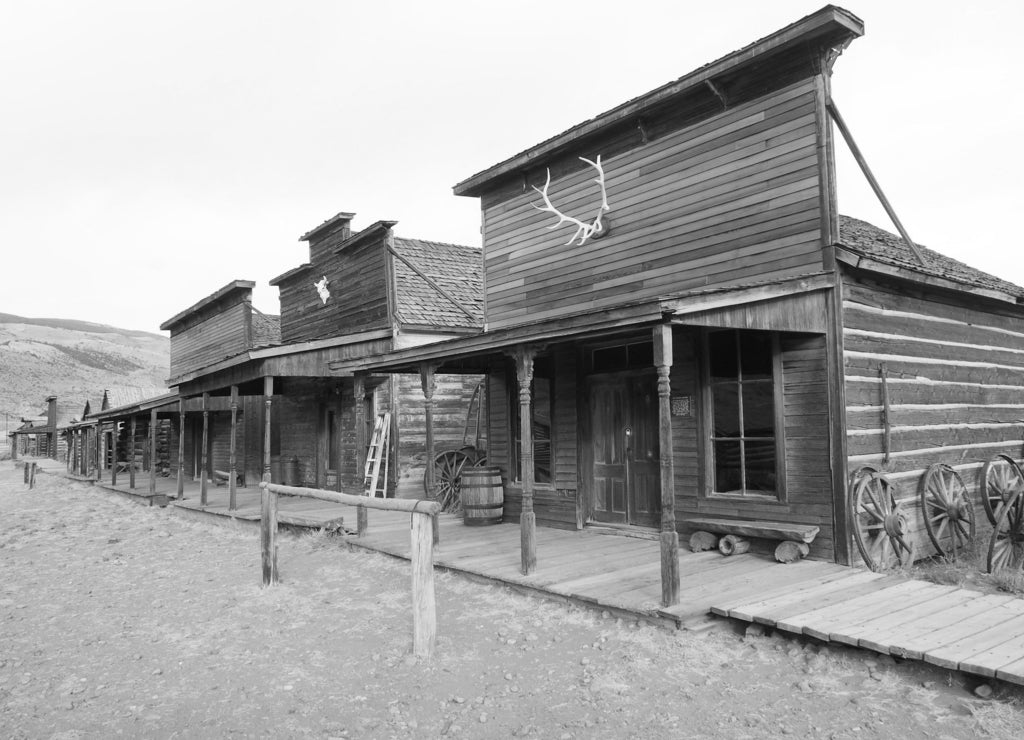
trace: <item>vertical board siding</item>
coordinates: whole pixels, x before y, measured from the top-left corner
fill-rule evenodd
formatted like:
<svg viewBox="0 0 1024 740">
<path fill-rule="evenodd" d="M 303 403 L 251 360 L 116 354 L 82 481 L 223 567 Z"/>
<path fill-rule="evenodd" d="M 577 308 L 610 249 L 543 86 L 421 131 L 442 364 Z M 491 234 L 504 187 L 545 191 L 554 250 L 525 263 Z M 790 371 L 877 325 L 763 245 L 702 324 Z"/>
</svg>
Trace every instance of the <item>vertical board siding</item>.
<svg viewBox="0 0 1024 740">
<path fill-rule="evenodd" d="M 922 522 L 919 494 L 928 467 L 939 462 L 955 467 L 975 504 L 979 525 L 986 519 L 980 505 L 980 480 L 984 463 L 1000 452 L 1019 460 L 1024 454 L 1024 321 L 1007 313 L 946 299 L 908 296 L 892 286 L 863 284 L 845 276 L 843 313 L 847 441 L 850 471 L 868 464 L 888 474 L 909 516 L 917 558 L 935 553 Z M 884 363 L 887 374 L 889 457 L 886 461 L 881 368 Z"/>
<path fill-rule="evenodd" d="M 210 365 L 223 359 L 237 355 L 248 349 L 246 325 L 251 308 L 248 302 L 240 302 L 226 308 L 219 313 L 183 330 L 174 332 L 171 339 L 170 377 L 176 377 Z"/>
<path fill-rule="evenodd" d="M 555 487 L 567 496 L 576 496 L 579 488 L 578 475 L 577 393 L 577 352 L 573 345 L 562 345 L 554 351 L 555 372 L 554 403 L 554 421 L 553 446 Z"/>
<path fill-rule="evenodd" d="M 383 235 L 376 238 L 368 238 L 347 247 L 337 254 L 325 249 L 321 260 L 308 269 L 279 282 L 281 313 L 281 339 L 284 344 L 328 338 L 375 329 L 386 328 L 390 325 L 388 311 L 388 291 L 386 275 L 386 247 Z M 322 302 L 313 284 L 323 276 L 328 277 L 330 296 L 326 304 Z"/>
<path fill-rule="evenodd" d="M 573 230 L 565 226 L 548 230 L 557 218 L 532 207 L 542 199 L 532 189 L 504 200 L 484 203 L 487 318 L 491 329 L 619 302 L 627 292 L 631 298 L 653 297 L 689 286 L 727 284 L 762 277 L 766 273 L 797 274 L 820 269 L 820 182 L 817 155 L 816 92 L 813 80 L 807 80 L 604 161 L 612 227 L 610 234 L 581 246 L 566 244 Z M 592 168 L 553 181 L 548 192 L 557 209 L 584 220 L 592 219 L 600 202 Z"/>
</svg>

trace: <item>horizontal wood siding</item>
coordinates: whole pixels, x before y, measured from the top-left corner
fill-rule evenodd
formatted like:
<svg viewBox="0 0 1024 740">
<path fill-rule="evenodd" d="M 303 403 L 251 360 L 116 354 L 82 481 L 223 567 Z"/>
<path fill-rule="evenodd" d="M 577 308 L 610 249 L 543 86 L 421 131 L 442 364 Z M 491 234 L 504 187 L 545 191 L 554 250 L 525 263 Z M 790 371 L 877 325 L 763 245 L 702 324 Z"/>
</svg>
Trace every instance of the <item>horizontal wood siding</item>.
<svg viewBox="0 0 1024 740">
<path fill-rule="evenodd" d="M 531 189 L 503 200 L 484 200 L 487 319 L 492 329 L 633 299 L 657 296 L 691 287 L 730 284 L 773 276 L 798 274 L 821 269 L 819 168 L 817 159 L 816 96 L 813 80 L 805 81 L 604 160 L 612 232 L 582 246 L 565 244 L 573 230 L 565 226 L 550 230 L 557 218 L 532 207 L 542 199 Z M 600 202 L 593 170 L 577 171 L 551 183 L 549 193 L 557 209 L 585 220 L 592 219 Z M 530 184 L 543 184 L 544 172 L 531 175 Z M 580 152 L 592 158 L 600 152 Z"/>
<path fill-rule="evenodd" d="M 934 553 L 920 517 L 919 493 L 927 467 L 940 462 L 957 469 L 977 506 L 978 522 L 985 521 L 978 491 L 983 463 L 1000 452 L 1019 460 L 1024 454 L 1024 316 L 1014 316 L 1012 310 L 984 309 L 980 300 L 970 302 L 929 295 L 910 295 L 891 285 L 864 282 L 845 276 L 843 314 L 847 441 L 850 471 L 867 464 L 886 472 L 897 486 L 898 496 L 907 508 L 918 558 Z M 886 461 L 881 370 L 884 364 L 887 376 L 889 457 Z"/>
<path fill-rule="evenodd" d="M 320 262 L 309 269 L 280 281 L 279 285 L 281 312 L 281 337 L 284 344 L 322 339 L 389 327 L 386 269 L 386 246 L 382 235 L 357 242 L 345 248 L 338 255 L 326 249 Z M 326 304 L 322 302 L 313 284 L 324 276 L 328 278 L 330 296 Z"/>
<path fill-rule="evenodd" d="M 705 495 L 701 489 L 706 485 L 701 469 L 706 441 L 701 437 L 698 420 L 703 396 L 698 392 L 699 376 L 696 335 L 689 336 L 677 330 L 675 336 L 675 361 L 672 374 L 672 395 L 693 395 L 696 405 L 693 417 L 672 416 L 673 430 L 677 517 L 680 530 L 688 535 L 694 530 L 684 522 L 687 517 L 705 516 L 772 521 L 815 525 L 821 529 L 811 548 L 811 557 L 832 561 L 834 555 L 834 541 L 827 391 L 826 345 L 824 335 L 784 333 L 780 336 L 782 367 L 786 494 L 784 500 Z"/>
<path fill-rule="evenodd" d="M 562 345 L 554 351 L 555 378 L 554 383 L 554 415 L 553 446 L 555 487 L 563 497 L 575 498 L 578 494 L 579 485 L 578 476 L 577 384 L 577 351 L 572 345 Z M 573 512 L 574 523 L 576 516 Z"/>
<path fill-rule="evenodd" d="M 505 368 L 498 368 L 487 375 L 488 391 L 488 460 L 489 464 L 500 468 L 507 499 L 512 495 L 509 485 L 510 475 L 510 412 L 508 390 L 509 377 Z M 513 521 L 508 512 L 506 507 L 504 520 Z"/>
<path fill-rule="evenodd" d="M 235 356 L 248 350 L 248 322 L 251 308 L 249 302 L 240 302 L 225 308 L 220 312 L 184 329 L 172 333 L 170 352 L 170 377 L 176 377 L 208 366 L 226 358 Z"/>
</svg>

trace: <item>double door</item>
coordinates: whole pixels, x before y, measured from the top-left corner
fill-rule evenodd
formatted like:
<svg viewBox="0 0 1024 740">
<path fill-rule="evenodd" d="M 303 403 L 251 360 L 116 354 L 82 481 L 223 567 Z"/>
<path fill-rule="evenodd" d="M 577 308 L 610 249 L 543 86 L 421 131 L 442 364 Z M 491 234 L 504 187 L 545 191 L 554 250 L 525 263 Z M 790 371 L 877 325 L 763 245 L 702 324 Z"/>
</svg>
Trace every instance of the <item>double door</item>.
<svg viewBox="0 0 1024 740">
<path fill-rule="evenodd" d="M 590 430 L 590 463 L 591 519 L 598 522 L 646 526 L 656 526 L 660 517 L 660 467 L 658 429 L 658 404 L 655 374 L 633 372 L 589 376 L 587 383 Z"/>
</svg>

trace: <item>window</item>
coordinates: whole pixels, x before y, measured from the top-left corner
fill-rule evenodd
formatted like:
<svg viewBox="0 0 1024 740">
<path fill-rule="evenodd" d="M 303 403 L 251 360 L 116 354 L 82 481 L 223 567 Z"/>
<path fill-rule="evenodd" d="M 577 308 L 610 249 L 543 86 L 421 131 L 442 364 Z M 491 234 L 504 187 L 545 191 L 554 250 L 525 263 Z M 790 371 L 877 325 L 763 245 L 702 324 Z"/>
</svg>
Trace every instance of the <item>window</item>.
<svg viewBox="0 0 1024 740">
<path fill-rule="evenodd" d="M 778 405 L 776 398 L 778 379 L 781 375 L 778 339 L 775 333 L 742 330 L 713 331 L 707 335 L 707 360 L 710 403 L 711 456 L 712 460 L 710 490 L 717 494 L 782 496 L 783 492 L 779 473 L 781 425 L 777 420 Z"/>
<path fill-rule="evenodd" d="M 537 357 L 534 362 L 534 375 L 531 387 L 531 411 L 534 457 L 534 482 L 540 484 L 551 484 L 553 480 L 552 457 L 552 434 L 553 400 L 552 363 L 550 357 Z M 515 480 L 522 481 L 522 466 L 520 456 L 521 431 L 518 389 L 513 382 L 510 386 L 510 402 L 509 411 L 513 444 L 511 453 Z"/>
</svg>

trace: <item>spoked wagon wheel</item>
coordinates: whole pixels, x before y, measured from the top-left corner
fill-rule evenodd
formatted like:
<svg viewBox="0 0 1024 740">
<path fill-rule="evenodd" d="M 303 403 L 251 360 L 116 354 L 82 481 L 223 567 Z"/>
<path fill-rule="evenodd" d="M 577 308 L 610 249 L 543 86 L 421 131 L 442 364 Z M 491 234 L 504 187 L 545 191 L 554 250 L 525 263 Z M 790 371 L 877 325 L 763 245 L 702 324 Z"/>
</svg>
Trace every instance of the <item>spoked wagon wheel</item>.
<svg viewBox="0 0 1024 740">
<path fill-rule="evenodd" d="M 906 536 L 909 529 L 907 518 L 895 496 L 893 484 L 886 476 L 870 466 L 865 466 L 855 471 L 851 477 L 850 490 L 851 521 L 857 546 L 866 565 L 873 570 L 881 570 L 891 567 L 897 563 L 908 564 L 912 561 L 912 552 Z"/>
<path fill-rule="evenodd" d="M 440 503 L 444 512 L 451 513 L 456 513 L 461 510 L 460 487 L 462 470 L 468 465 L 472 465 L 472 460 L 465 452 L 452 450 L 443 452 L 437 455 L 434 460 L 434 471 L 435 491 L 429 490 L 428 476 L 424 475 L 424 489 L 428 497 L 434 499 Z"/>
<path fill-rule="evenodd" d="M 923 518 L 929 537 L 940 555 L 956 559 L 960 551 L 968 547 L 975 537 L 975 512 L 965 485 L 957 472 L 947 465 L 939 463 L 929 467 L 924 476 L 920 494 Z"/>
<path fill-rule="evenodd" d="M 999 512 L 1000 507 L 1010 499 L 1014 492 L 1024 487 L 1024 473 L 1016 462 L 1009 455 L 999 454 L 990 459 L 984 466 L 981 484 L 982 503 L 990 523 L 995 525 Z"/>
<path fill-rule="evenodd" d="M 1011 497 L 999 510 L 989 547 L 987 564 L 989 574 L 1002 569 L 1024 570 L 1024 491 L 1018 490 Z"/>
</svg>

